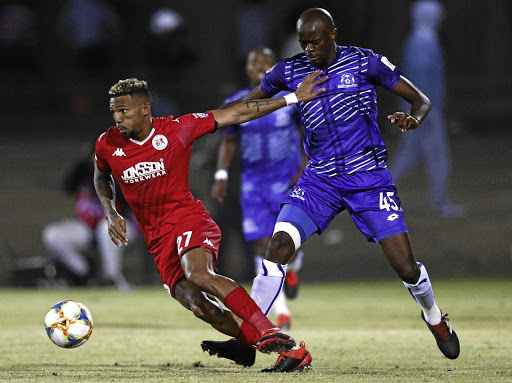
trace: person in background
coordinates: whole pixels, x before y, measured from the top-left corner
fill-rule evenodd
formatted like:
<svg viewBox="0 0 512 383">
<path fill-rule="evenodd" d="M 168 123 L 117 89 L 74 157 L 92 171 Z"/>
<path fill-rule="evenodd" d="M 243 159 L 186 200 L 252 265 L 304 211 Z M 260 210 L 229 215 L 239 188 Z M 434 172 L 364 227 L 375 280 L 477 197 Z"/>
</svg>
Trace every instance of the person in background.
<svg viewBox="0 0 512 383">
<path fill-rule="evenodd" d="M 96 195 L 93 182 L 94 164 L 92 155 L 88 155 L 83 159 L 77 162 L 65 180 L 65 192 L 75 196 L 75 218 L 70 218 L 50 223 L 43 229 L 42 242 L 49 251 L 55 255 L 57 260 L 71 275 L 71 284 L 84 285 L 92 281 L 95 277 L 92 273 L 90 260 L 85 256 L 85 251 L 96 245 L 101 265 L 101 273 L 98 283 L 103 286 L 112 284 L 122 291 L 130 290 L 132 286 L 126 279 L 122 271 L 122 258 L 124 249 L 117 247 L 110 239 L 107 222 L 104 217 L 102 206 Z M 139 235 L 139 230 L 133 218 L 127 205 L 123 201 L 122 195 L 118 195 L 118 207 L 127 218 L 127 233 L 133 242 Z"/>
<path fill-rule="evenodd" d="M 261 272 L 263 258 L 272 235 L 273 227 L 282 203 L 300 175 L 307 162 L 307 158 L 301 149 L 302 125 L 296 106 L 288 106 L 258 119 L 249 121 L 240 125 L 227 127 L 225 137 L 219 148 L 217 170 L 215 174 L 211 194 L 216 201 L 223 203 L 228 191 L 228 170 L 236 150 L 236 134 L 240 135 L 241 169 L 240 203 L 242 210 L 242 229 L 251 255 L 255 262 L 256 274 Z M 296 298 L 299 283 L 297 272 L 301 268 L 303 255 L 302 250 L 298 250 L 295 259 L 288 264 L 288 270 L 283 289 L 274 303 L 273 310 L 277 318 L 277 327 L 286 330 L 291 327 L 291 314 L 286 303 L 285 293 L 289 298 Z M 269 48 L 259 48 L 250 51 L 247 57 L 246 71 L 250 86 L 238 91 L 226 99 L 227 103 L 245 96 L 252 88 L 260 83 L 266 71 L 275 64 L 275 55 Z M 270 308 L 262 308 L 265 314 L 269 314 Z"/>
<path fill-rule="evenodd" d="M 407 39 L 403 49 L 403 73 L 428 96 L 432 103 L 432 108 L 421 129 L 416 130 L 401 136 L 401 142 L 396 155 L 390 165 L 390 171 L 396 184 L 400 183 L 412 167 L 420 161 L 425 163 L 430 189 L 432 208 L 435 213 L 442 217 L 462 217 L 466 214 L 464 207 L 450 201 L 447 196 L 447 188 L 451 163 L 450 155 L 449 138 L 446 130 L 444 114 L 445 100 L 445 63 L 443 51 L 439 38 L 439 31 L 444 15 L 444 9 L 441 3 L 435 0 L 421 0 L 412 4 L 411 9 L 412 30 Z"/>
</svg>

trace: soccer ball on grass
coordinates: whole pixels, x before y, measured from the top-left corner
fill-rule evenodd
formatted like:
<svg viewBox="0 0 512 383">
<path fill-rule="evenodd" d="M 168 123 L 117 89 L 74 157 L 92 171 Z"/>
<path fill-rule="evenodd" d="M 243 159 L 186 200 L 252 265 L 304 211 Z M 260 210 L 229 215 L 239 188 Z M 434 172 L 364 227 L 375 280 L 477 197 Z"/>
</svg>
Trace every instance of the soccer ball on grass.
<svg viewBox="0 0 512 383">
<path fill-rule="evenodd" d="M 56 345 L 63 348 L 75 348 L 84 344 L 89 338 L 93 329 L 93 321 L 91 313 L 86 306 L 73 300 L 65 300 L 54 305 L 47 313 L 45 319 L 46 332 L 51 341 Z"/>
</svg>

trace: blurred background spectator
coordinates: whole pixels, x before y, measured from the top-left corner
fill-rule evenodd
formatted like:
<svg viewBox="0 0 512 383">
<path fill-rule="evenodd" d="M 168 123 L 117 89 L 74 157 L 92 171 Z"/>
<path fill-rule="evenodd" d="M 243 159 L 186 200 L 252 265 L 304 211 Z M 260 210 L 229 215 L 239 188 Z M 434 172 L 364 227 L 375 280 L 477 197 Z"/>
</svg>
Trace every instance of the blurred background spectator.
<svg viewBox="0 0 512 383">
<path fill-rule="evenodd" d="M 114 286 L 123 291 L 131 290 L 132 286 L 123 275 L 123 261 L 122 257 L 125 247 L 119 248 L 111 241 L 103 209 L 94 189 L 93 178 L 94 170 L 93 155 L 89 152 L 71 168 L 64 181 L 64 191 L 75 197 L 75 217 L 48 223 L 44 228 L 42 234 L 42 242 L 54 256 L 58 269 L 64 272 L 71 286 Z M 134 242 L 140 235 L 139 229 L 128 205 L 117 186 L 116 195 L 116 202 L 119 212 L 125 217 L 127 225 L 127 232 L 130 242 Z"/>
<path fill-rule="evenodd" d="M 448 200 L 447 191 L 451 161 L 449 136 L 445 124 L 445 59 L 439 36 L 442 21 L 445 17 L 445 11 L 441 3 L 436 0 L 418 0 L 411 7 L 412 29 L 405 43 L 403 51 L 403 64 L 401 68 L 405 76 L 409 79 L 430 98 L 433 105 L 429 115 L 420 128 L 402 135 L 400 146 L 390 166 L 394 182 L 399 184 L 409 171 L 419 162 L 424 163 L 429 181 L 432 211 L 444 218 L 463 217 L 465 212 L 463 207 Z M 406 108 L 407 104 L 402 102 L 401 107 Z"/>
</svg>

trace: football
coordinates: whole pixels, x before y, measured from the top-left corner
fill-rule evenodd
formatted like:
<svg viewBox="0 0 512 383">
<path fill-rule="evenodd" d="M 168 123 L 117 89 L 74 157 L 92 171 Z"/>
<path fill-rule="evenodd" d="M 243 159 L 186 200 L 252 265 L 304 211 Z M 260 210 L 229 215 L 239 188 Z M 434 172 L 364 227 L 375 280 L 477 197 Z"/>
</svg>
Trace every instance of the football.
<svg viewBox="0 0 512 383">
<path fill-rule="evenodd" d="M 48 312 L 45 317 L 45 323 L 47 335 L 54 344 L 63 348 L 75 348 L 81 346 L 90 338 L 93 328 L 93 319 L 91 314 L 87 307 L 81 303 L 73 300 L 65 300 L 54 305 Z"/>
</svg>

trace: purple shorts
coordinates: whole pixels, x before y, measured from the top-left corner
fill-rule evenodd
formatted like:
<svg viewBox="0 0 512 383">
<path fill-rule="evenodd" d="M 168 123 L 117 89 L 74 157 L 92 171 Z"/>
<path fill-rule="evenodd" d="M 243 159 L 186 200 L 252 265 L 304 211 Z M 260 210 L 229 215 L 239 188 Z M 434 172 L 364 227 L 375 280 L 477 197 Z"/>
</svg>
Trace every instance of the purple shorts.
<svg viewBox="0 0 512 383">
<path fill-rule="evenodd" d="M 285 203 L 299 207 L 318 227 L 318 234 L 322 233 L 336 216 L 346 209 L 357 226 L 369 242 L 377 242 L 392 235 L 408 231 L 404 221 L 403 212 L 396 188 L 392 183 L 391 175 L 387 169 L 376 170 L 333 177 L 322 177 L 306 168 L 293 190 L 289 195 Z M 290 218 L 280 216 L 277 221 L 290 221 Z M 308 237 L 312 234 L 310 230 L 306 231 Z M 288 209 L 288 217 L 293 209 Z"/>
<path fill-rule="evenodd" d="M 280 205 L 287 197 L 289 191 L 278 193 L 262 190 L 249 192 L 242 192 L 240 203 L 242 210 L 242 225 L 245 240 L 249 242 L 256 241 L 266 237 L 272 237 L 276 219 L 280 211 Z"/>
</svg>

